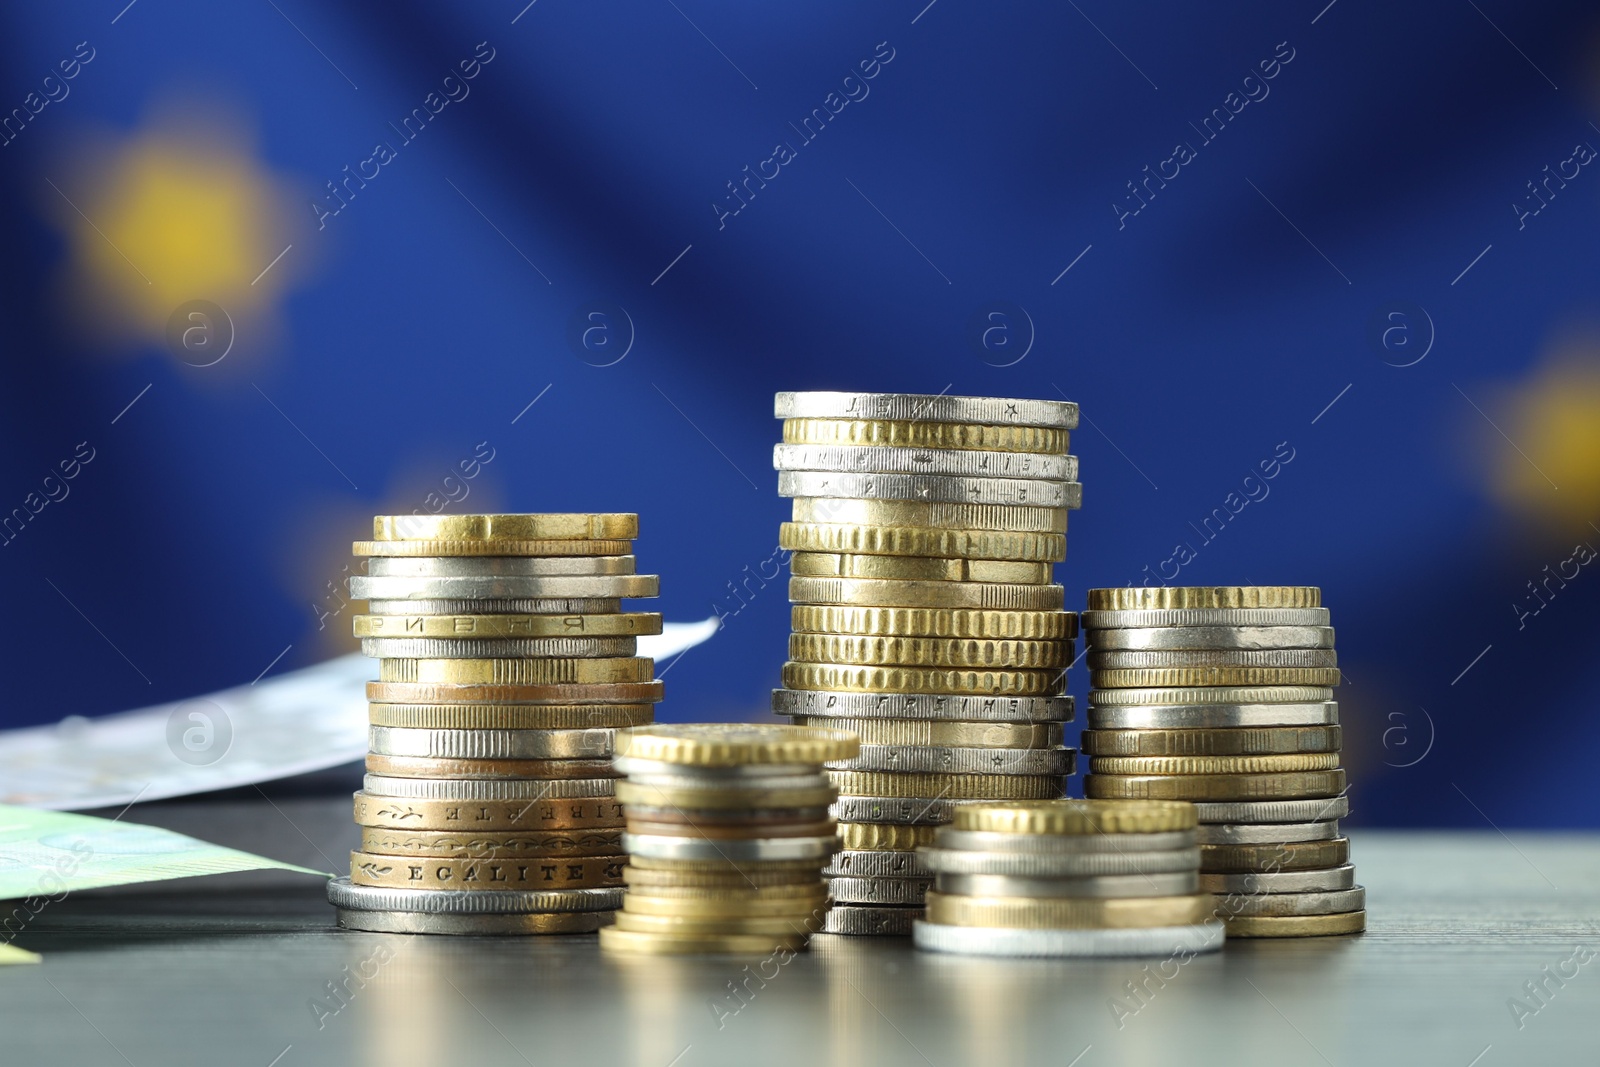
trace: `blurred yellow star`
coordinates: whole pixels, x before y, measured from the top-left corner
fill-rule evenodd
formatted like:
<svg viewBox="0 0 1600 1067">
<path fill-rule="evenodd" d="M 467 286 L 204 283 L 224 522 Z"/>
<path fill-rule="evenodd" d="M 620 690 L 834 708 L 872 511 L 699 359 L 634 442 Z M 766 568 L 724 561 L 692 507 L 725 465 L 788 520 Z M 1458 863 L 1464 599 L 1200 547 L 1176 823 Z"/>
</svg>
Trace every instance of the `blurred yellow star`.
<svg viewBox="0 0 1600 1067">
<path fill-rule="evenodd" d="M 1560 533 L 1600 520 L 1600 344 L 1588 339 L 1561 345 L 1529 381 L 1510 395 L 1510 417 L 1503 422 L 1504 432 L 1516 447 L 1496 450 L 1489 482 L 1501 503 Z"/>
</svg>

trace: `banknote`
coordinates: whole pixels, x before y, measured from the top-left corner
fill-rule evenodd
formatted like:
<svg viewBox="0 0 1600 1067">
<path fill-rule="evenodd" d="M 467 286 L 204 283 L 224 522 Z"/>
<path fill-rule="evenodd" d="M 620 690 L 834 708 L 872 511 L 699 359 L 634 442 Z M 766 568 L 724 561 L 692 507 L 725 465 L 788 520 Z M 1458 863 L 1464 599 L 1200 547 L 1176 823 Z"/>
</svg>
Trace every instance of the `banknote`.
<svg viewBox="0 0 1600 1067">
<path fill-rule="evenodd" d="M 57 810 L 110 807 L 263 782 L 361 760 L 367 755 L 367 715 L 364 683 L 377 677 L 375 661 L 356 653 L 275 677 L 190 699 L 91 719 L 71 716 L 58 724 L 0 732 L 0 802 Z M 653 656 L 659 663 L 708 639 L 720 624 L 711 617 L 697 623 L 665 623 L 662 634 L 638 638 L 638 656 Z"/>
</svg>

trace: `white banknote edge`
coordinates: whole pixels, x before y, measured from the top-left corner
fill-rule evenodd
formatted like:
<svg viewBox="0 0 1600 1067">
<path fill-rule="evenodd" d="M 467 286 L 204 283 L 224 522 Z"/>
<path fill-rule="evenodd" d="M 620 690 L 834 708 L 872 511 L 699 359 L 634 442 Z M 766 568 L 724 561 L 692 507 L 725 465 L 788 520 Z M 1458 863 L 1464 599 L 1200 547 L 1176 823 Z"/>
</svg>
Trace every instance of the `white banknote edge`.
<svg viewBox="0 0 1600 1067">
<path fill-rule="evenodd" d="M 56 724 L 0 732 L 0 803 L 55 810 L 76 810 L 115 806 L 243 786 L 316 771 L 363 759 L 367 749 L 367 714 L 364 683 L 376 677 L 376 662 L 357 653 L 275 677 L 198 697 L 91 719 L 73 717 Z M 638 654 L 663 661 L 709 639 L 720 626 L 716 617 L 696 623 L 664 623 L 663 634 L 638 638 Z"/>
</svg>

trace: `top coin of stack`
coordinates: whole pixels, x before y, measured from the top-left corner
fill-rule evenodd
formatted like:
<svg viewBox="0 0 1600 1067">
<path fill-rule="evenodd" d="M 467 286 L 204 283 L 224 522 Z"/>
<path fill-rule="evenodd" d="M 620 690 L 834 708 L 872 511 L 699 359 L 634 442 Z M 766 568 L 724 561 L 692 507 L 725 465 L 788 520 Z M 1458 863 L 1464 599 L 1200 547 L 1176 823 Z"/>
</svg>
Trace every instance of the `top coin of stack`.
<svg viewBox="0 0 1600 1067">
<path fill-rule="evenodd" d="M 1062 723 L 1073 717 L 1063 672 L 1072 660 L 1077 617 L 1063 610 L 1063 589 L 1052 583 L 1052 565 L 1064 558 L 1067 512 L 1082 503 L 1076 456 L 1067 455 L 1069 431 L 1077 425 L 1077 405 L 1056 401 L 921 395 L 810 392 L 777 394 L 775 408 L 785 425 L 774 456 L 780 495 L 794 498 L 792 522 L 782 524 L 780 546 L 791 552 L 792 635 L 774 710 L 806 725 L 848 728 L 862 737 L 859 757 L 832 765 L 843 848 L 827 871 L 834 905 L 825 928 L 828 932 L 909 934 L 933 876 L 916 854 L 959 803 L 975 800 L 1060 797 L 1075 754 L 1062 745 Z"/>
<path fill-rule="evenodd" d="M 1332 688 L 1340 681 L 1328 612 L 1314 587 L 1176 587 L 1091 589 L 1084 623 L 1092 688 L 1083 748 L 1090 758 L 1084 787 L 1089 797 L 1192 800 L 1199 808 L 1202 887 L 1218 895 L 1229 936 L 1279 937 L 1360 932 L 1365 927 L 1364 890 L 1355 885 L 1347 838 L 1340 835 L 1337 820 L 1348 813 L 1345 774 L 1340 765 L 1341 732 Z"/>
<path fill-rule="evenodd" d="M 637 636 L 661 633 L 660 614 L 622 612 L 621 599 L 658 595 L 658 577 L 636 574 L 632 545 L 638 517 L 630 514 L 519 514 L 444 516 L 378 516 L 372 540 L 355 543 L 355 554 L 368 558 L 367 574 L 350 578 L 351 595 L 368 601 L 369 613 L 353 619 L 364 652 L 380 660 L 380 680 L 370 684 L 369 774 L 355 800 L 363 847 L 352 855 L 352 874 L 329 888 L 343 926 L 360 929 L 442 933 L 532 933 L 594 930 L 606 922 L 621 900 L 622 814 L 613 792 L 612 741 L 615 729 L 650 723 L 662 690 L 650 659 L 635 656 Z"/>
</svg>

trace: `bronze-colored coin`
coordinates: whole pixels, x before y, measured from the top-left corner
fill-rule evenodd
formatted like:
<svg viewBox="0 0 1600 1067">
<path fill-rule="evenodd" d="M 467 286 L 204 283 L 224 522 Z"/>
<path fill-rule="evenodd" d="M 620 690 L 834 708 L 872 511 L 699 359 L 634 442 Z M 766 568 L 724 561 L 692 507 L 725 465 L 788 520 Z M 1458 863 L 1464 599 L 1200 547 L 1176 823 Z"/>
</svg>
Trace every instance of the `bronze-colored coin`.
<svg viewBox="0 0 1600 1067">
<path fill-rule="evenodd" d="M 824 690 L 859 693 L 934 694 L 980 694 L 1026 696 L 1055 695 L 1065 691 L 1065 671 L 1057 670 L 943 669 L 933 668 L 845 666 L 824 663 L 788 661 L 782 667 L 782 682 L 787 689 Z"/>
<path fill-rule="evenodd" d="M 373 703 L 369 706 L 369 725 L 402 728 L 507 730 L 544 729 L 561 730 L 617 729 L 648 724 L 653 721 L 654 709 L 652 704 L 530 705 L 471 704 L 397 704 Z"/>
<path fill-rule="evenodd" d="M 1052 579 L 1053 565 L 1047 561 L 994 560 L 813 552 L 792 552 L 790 559 L 791 575 L 805 577 L 863 578 L 920 581 L 992 582 L 1046 585 Z"/>
<path fill-rule="evenodd" d="M 1182 756 L 1134 757 L 1104 756 L 1091 758 L 1089 770 L 1090 774 L 1131 775 L 1241 775 L 1330 770 L 1339 767 L 1340 753 L 1335 752 L 1263 755 Z"/>
<path fill-rule="evenodd" d="M 378 681 L 367 683 L 367 700 L 377 703 L 422 704 L 599 705 L 654 703 L 663 700 L 664 686 L 658 679 L 641 683 L 532 685 L 399 683 Z"/>
<path fill-rule="evenodd" d="M 646 887 L 647 892 L 654 895 L 677 893 L 698 894 L 708 890 L 730 891 L 741 890 L 771 890 L 776 892 L 781 888 L 808 888 L 818 881 L 818 864 L 812 862 L 805 865 L 774 870 L 747 865 L 739 869 L 693 870 L 670 868 L 644 868 L 631 863 L 623 872 L 623 880 L 629 887 Z"/>
<path fill-rule="evenodd" d="M 909 526 L 876 526 L 847 523 L 801 523 L 787 522 L 780 525 L 779 546 L 790 551 L 919 557 L 1058 562 L 1065 559 L 1066 541 L 1064 534 L 973 530 L 951 530 Z"/>
<path fill-rule="evenodd" d="M 635 819 L 630 812 L 626 828 L 630 834 L 651 834 L 709 840 L 747 840 L 753 837 L 767 838 L 814 837 L 836 834 L 836 824 L 830 819 L 807 823 L 794 823 L 771 825 L 754 828 L 747 825 L 725 825 L 657 822 Z"/>
<path fill-rule="evenodd" d="M 931 826 L 867 823 L 840 823 L 837 827 L 842 849 L 852 851 L 911 851 L 919 847 L 933 844 L 937 827 Z"/>
<path fill-rule="evenodd" d="M 720 915 L 664 915 L 629 911 L 625 909 L 616 914 L 615 930 L 676 936 L 689 935 L 750 935 L 779 936 L 793 934 L 805 935 L 820 929 L 822 916 L 827 909 L 821 904 L 806 915 L 750 916 Z"/>
<path fill-rule="evenodd" d="M 1341 751 L 1342 731 L 1338 725 L 1317 726 L 1201 729 L 1141 729 L 1085 730 L 1082 735 L 1082 751 L 1091 756 L 1218 756 L 1332 752 Z"/>
<path fill-rule="evenodd" d="M 443 890 L 521 890 L 594 888 L 620 885 L 627 856 L 621 855 L 531 859 L 421 859 L 412 857 L 351 852 L 351 880 L 353 884 L 385 887 Z"/>
<path fill-rule="evenodd" d="M 950 800 L 977 799 L 1050 799 L 1060 797 L 1064 790 L 1065 779 L 1058 776 L 1044 776 L 848 771 L 829 771 L 829 777 L 841 793 L 852 796 L 879 797 L 935 797 Z"/>
<path fill-rule="evenodd" d="M 928 608 L 860 607 L 796 604 L 791 609 L 791 628 L 796 632 L 822 633 L 882 637 L 970 638 L 996 640 L 1057 640 L 1074 637 L 1078 631 L 1078 616 L 1070 612 Z"/>
<path fill-rule="evenodd" d="M 759 800 L 760 805 L 776 808 L 806 807 L 831 804 L 837 797 L 832 786 L 811 789 L 773 790 L 753 784 L 751 790 L 735 789 L 699 789 L 634 782 L 623 779 L 617 783 L 617 796 L 626 806 L 639 805 L 649 807 L 676 807 L 693 812 L 718 809 L 748 809 Z"/>
<path fill-rule="evenodd" d="M 1120 776 L 1097 774 L 1085 775 L 1084 782 L 1086 796 L 1099 799 L 1153 799 L 1207 801 L 1271 800 L 1333 797 L 1345 792 L 1346 773 L 1341 769 L 1269 774 Z"/>
<path fill-rule="evenodd" d="M 1252 873 L 1322 869 L 1341 866 L 1349 861 L 1350 846 L 1348 838 L 1341 837 L 1327 840 L 1254 844 L 1200 845 L 1201 854 L 1200 869 L 1207 873 Z"/>
<path fill-rule="evenodd" d="M 925 896 L 926 921 L 943 925 L 1025 929 L 1123 929 L 1198 925 L 1211 917 L 1216 899 L 1207 893 L 1152 897 L 1092 898 L 1056 897 L 983 897 L 955 895 L 929 890 Z"/>
<path fill-rule="evenodd" d="M 481 540 L 461 540 L 410 539 L 404 540 L 353 541 L 353 554 L 359 557 L 519 557 L 606 556 L 627 555 L 633 551 L 633 542 L 627 539 L 562 539 L 485 541 Z"/>
<path fill-rule="evenodd" d="M 801 860 L 730 860 L 721 858 L 713 859 L 676 859 L 633 855 L 630 862 L 633 868 L 643 870 L 662 870 L 680 873 L 730 873 L 741 877 L 755 871 L 769 871 L 789 874 L 809 872 L 811 877 L 816 877 L 821 861 L 815 859 Z"/>
<path fill-rule="evenodd" d="M 1068 430 L 1042 427 L 1003 426 L 945 422 L 857 419 L 792 418 L 783 421 L 783 441 L 788 444 L 876 446 L 1018 452 L 1064 455 L 1068 452 L 1070 435 Z"/>
<path fill-rule="evenodd" d="M 689 955 L 694 956 L 711 955 L 766 956 L 781 951 L 800 951 L 806 947 L 807 935 L 764 935 L 640 933 L 609 926 L 600 930 L 600 946 L 605 951 L 631 954 L 665 956 Z"/>
<path fill-rule="evenodd" d="M 357 615 L 352 618 L 355 637 L 408 637 L 442 639 L 578 637 L 655 635 L 662 633 L 662 616 L 658 613 L 616 613 L 612 614 L 548 614 Z"/>
<path fill-rule="evenodd" d="M 789 639 L 790 660 L 841 665 L 891 665 L 961 669 L 966 668 L 1064 669 L 1073 660 L 1072 640 L 1035 641 L 836 635 L 811 633 L 792 633 Z"/>
<path fill-rule="evenodd" d="M 462 759 L 396 756 L 387 756 L 369 752 L 365 766 L 370 773 L 408 778 L 457 779 L 594 779 L 619 777 L 610 759 L 566 759 L 552 760 L 530 759 Z"/>
<path fill-rule="evenodd" d="M 619 854 L 623 851 L 620 830 L 468 832 L 438 831 L 363 827 L 361 841 L 361 852 L 390 856 L 508 860 L 512 859 Z"/>
<path fill-rule="evenodd" d="M 360 826 L 417 832 L 443 831 L 474 836 L 502 832 L 539 833 L 584 830 L 621 829 L 625 824 L 621 803 L 614 797 L 503 801 L 416 800 L 359 793 L 354 794 L 354 821 Z"/>
<path fill-rule="evenodd" d="M 1129 587 L 1092 589 L 1088 591 L 1088 609 L 1098 611 L 1240 608 L 1312 608 L 1321 606 L 1320 589 L 1316 587 L 1271 586 L 1217 587 Z"/>
<path fill-rule="evenodd" d="M 1361 911 L 1320 915 L 1288 916 L 1235 916 L 1226 920 L 1226 935 L 1231 938 L 1309 937 L 1360 934 L 1366 928 L 1366 911 Z"/>
<path fill-rule="evenodd" d="M 1250 686 L 1337 686 L 1341 680 L 1339 668 L 1190 667 L 1182 668 L 1128 669 L 1114 669 L 1090 671 L 1090 685 L 1097 689 L 1114 688 Z"/>
<path fill-rule="evenodd" d="M 380 540 L 491 540 L 495 541 L 561 539 L 632 539 L 638 536 L 638 515 L 625 513 L 523 514 L 488 514 L 382 515 L 373 517 L 373 538 Z"/>
<path fill-rule="evenodd" d="M 653 680 L 654 661 L 647 657 L 543 657 L 539 658 L 431 659 L 384 658 L 379 660 L 379 681 L 415 684 L 444 684 L 542 686 L 590 684 L 644 683 Z"/>
</svg>

